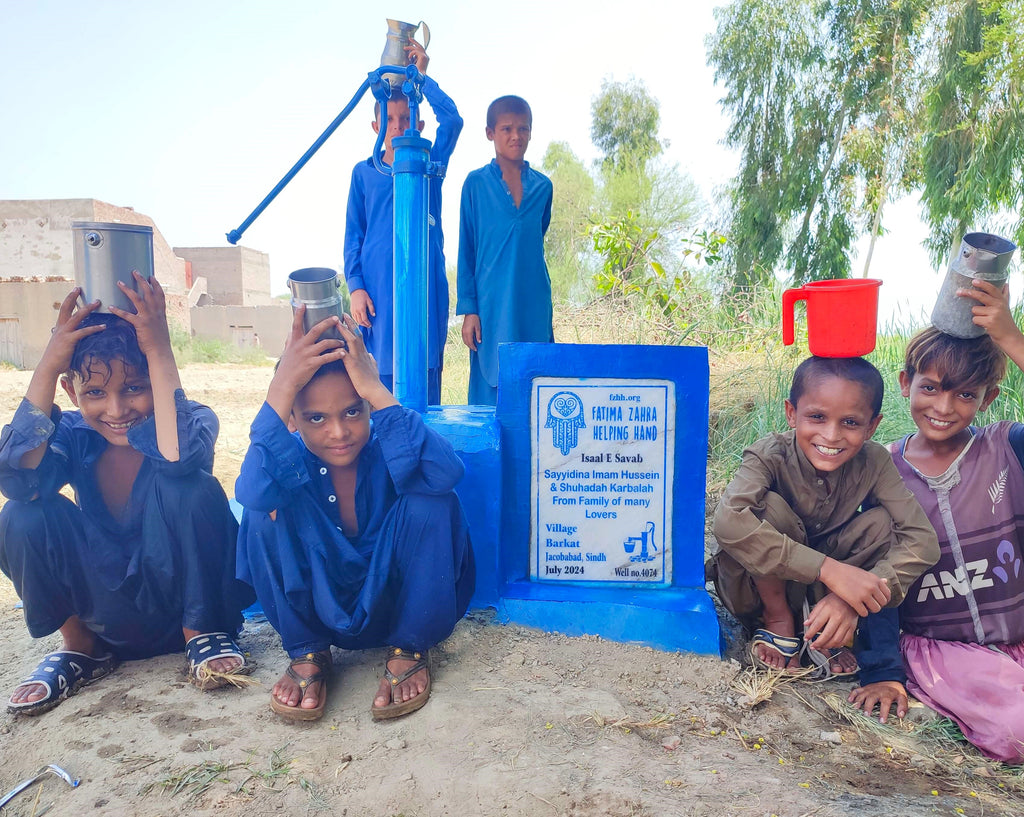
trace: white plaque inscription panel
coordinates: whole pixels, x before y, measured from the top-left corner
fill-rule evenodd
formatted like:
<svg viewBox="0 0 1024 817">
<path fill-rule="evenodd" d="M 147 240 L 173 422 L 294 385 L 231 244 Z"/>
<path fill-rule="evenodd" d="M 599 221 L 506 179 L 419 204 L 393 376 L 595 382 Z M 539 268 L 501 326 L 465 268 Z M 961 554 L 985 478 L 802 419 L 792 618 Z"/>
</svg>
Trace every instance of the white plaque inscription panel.
<svg viewBox="0 0 1024 817">
<path fill-rule="evenodd" d="M 531 419 L 532 499 L 531 578 L 535 580 L 667 584 L 671 583 L 672 501 L 675 423 L 675 385 L 670 380 L 535 378 L 532 387 Z"/>
</svg>

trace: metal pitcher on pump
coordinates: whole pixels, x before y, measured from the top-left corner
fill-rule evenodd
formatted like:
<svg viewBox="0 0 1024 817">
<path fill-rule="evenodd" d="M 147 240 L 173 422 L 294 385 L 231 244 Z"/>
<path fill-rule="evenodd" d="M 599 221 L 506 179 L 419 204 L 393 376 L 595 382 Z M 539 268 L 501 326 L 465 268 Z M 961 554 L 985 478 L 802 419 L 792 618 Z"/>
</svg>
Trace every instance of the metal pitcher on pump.
<svg viewBox="0 0 1024 817">
<path fill-rule="evenodd" d="M 388 30 L 385 48 L 381 57 L 381 67 L 404 67 L 410 64 L 410 59 L 406 49 L 418 29 L 422 28 L 422 45 L 425 50 L 430 42 L 430 32 L 426 23 L 421 21 L 417 24 L 411 24 L 396 20 L 388 19 Z M 396 87 L 400 86 L 405 78 L 400 74 L 387 74 L 389 84 Z"/>
</svg>

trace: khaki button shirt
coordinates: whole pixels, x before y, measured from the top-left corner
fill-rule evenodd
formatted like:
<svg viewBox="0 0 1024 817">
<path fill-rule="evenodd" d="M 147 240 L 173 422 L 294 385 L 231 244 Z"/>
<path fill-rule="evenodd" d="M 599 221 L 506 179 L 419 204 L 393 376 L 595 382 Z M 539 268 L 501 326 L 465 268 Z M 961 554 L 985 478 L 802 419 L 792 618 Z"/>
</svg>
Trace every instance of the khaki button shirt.
<svg viewBox="0 0 1024 817">
<path fill-rule="evenodd" d="M 881 505 L 893 519 L 892 541 L 887 553 L 870 572 L 887 580 L 892 596 L 889 606 L 898 605 L 911 583 L 940 556 L 936 534 L 916 498 L 903 482 L 886 447 L 869 440 L 854 457 L 834 472 L 819 475 L 796 443 L 793 430 L 764 437 L 743 452 L 742 463 L 722 497 L 714 516 L 714 534 L 721 547 L 756 577 L 771 576 L 810 585 L 817 579 L 825 557 L 818 548 L 826 537 L 838 531 L 861 510 Z M 774 529 L 758 517 L 764 510 L 764 497 L 769 490 L 782 496 L 803 523 L 809 542 L 798 542 Z"/>
</svg>

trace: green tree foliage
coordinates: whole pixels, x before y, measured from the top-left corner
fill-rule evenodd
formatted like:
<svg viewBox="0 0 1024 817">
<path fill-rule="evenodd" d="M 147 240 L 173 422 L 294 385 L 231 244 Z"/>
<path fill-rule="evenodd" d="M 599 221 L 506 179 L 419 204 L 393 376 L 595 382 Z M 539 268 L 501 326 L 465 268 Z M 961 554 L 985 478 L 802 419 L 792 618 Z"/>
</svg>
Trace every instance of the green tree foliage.
<svg viewBox="0 0 1024 817">
<path fill-rule="evenodd" d="M 657 101 L 650 95 L 644 83 L 635 79 L 624 82 L 614 82 L 606 78 L 602 83 L 601 91 L 593 100 L 591 108 L 592 119 L 591 136 L 593 143 L 604 155 L 603 165 L 621 169 L 637 165 L 644 166 L 662 153 L 663 145 L 657 136 L 660 125 L 660 113 Z"/>
<path fill-rule="evenodd" d="M 732 117 L 726 141 L 741 152 L 740 170 L 732 190 L 730 236 L 734 284 L 745 286 L 767 280 L 779 266 L 790 271 L 795 282 L 848 275 L 851 243 L 866 232 L 873 241 L 882 231 L 884 207 L 893 197 L 920 190 L 931 233 L 928 243 L 938 264 L 969 229 L 997 229 L 1007 213 L 1019 214 L 1024 201 L 1024 116 L 1020 107 L 1024 80 L 1024 0 L 734 0 L 715 11 L 719 26 L 708 42 L 708 56 L 725 91 L 722 104 Z M 1024 223 L 1018 218 L 1012 229 L 1019 244 L 1024 238 Z"/>
<path fill-rule="evenodd" d="M 566 142 L 554 142 L 549 144 L 542 161 L 542 169 L 552 180 L 554 191 L 552 218 L 545 240 L 545 254 L 552 282 L 553 296 L 556 300 L 565 299 L 581 279 L 581 271 L 586 271 L 590 263 L 590 243 L 588 234 L 595 207 L 595 181 L 583 163 Z"/>
<path fill-rule="evenodd" d="M 862 233 L 879 234 L 884 203 L 910 187 L 916 170 L 911 145 L 920 115 L 922 55 L 921 33 L 928 18 L 925 0 L 842 0 L 830 4 L 816 0 L 735 0 L 715 12 L 719 28 L 709 40 L 709 58 L 726 93 L 721 103 L 733 117 L 726 141 L 741 151 L 740 171 L 733 189 L 730 233 L 735 284 L 746 287 L 766 280 L 780 264 L 791 271 L 794 282 L 847 276 L 850 272 L 849 249 Z"/>
<path fill-rule="evenodd" d="M 1024 4 L 1019 0 L 985 0 L 981 2 L 948 2 L 936 25 L 942 42 L 934 84 L 929 88 L 922 158 L 925 209 L 931 230 L 928 247 L 939 264 L 964 232 L 983 227 L 999 232 L 1000 217 L 1008 211 L 1017 217 L 1011 229 L 1017 245 L 1024 243 L 1024 221 L 1019 217 L 1024 200 L 1024 114 L 1021 107 L 1024 82 Z"/>
<path fill-rule="evenodd" d="M 668 165 L 660 159 L 664 144 L 659 138 L 660 116 L 658 103 L 641 80 L 632 79 L 626 82 L 605 81 L 591 105 L 593 142 L 604 154 L 598 165 L 601 183 L 591 233 L 594 249 L 601 259 L 601 269 L 595 280 L 600 292 L 627 291 L 641 285 L 641 277 L 674 285 L 683 264 L 682 237 L 688 235 L 698 211 L 698 195 L 693 182 L 673 165 Z"/>
</svg>

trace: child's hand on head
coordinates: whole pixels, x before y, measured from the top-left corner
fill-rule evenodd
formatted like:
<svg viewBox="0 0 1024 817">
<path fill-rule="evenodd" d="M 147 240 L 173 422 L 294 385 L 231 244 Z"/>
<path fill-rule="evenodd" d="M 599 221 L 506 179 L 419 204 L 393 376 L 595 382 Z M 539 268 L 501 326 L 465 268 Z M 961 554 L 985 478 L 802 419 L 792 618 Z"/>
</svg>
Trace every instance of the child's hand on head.
<svg viewBox="0 0 1024 817">
<path fill-rule="evenodd" d="M 843 647 L 854 637 L 859 618 L 851 606 L 834 593 L 829 593 L 815 605 L 804 624 L 804 638 L 818 650 Z"/>
<path fill-rule="evenodd" d="M 77 301 L 82 289 L 76 286 L 64 299 L 59 309 L 57 321 L 51 332 L 51 338 L 46 347 L 37 368 L 48 368 L 56 376 L 68 370 L 76 346 L 83 338 L 101 331 L 106 327 L 102 324 L 79 328 L 82 321 L 101 305 L 98 300 L 76 309 Z"/>
<path fill-rule="evenodd" d="M 409 38 L 410 45 L 406 46 L 405 50 L 409 58 L 409 64 L 414 64 L 422 74 L 426 74 L 429 58 L 425 50 L 424 46 L 414 39 Z"/>
<path fill-rule="evenodd" d="M 166 302 L 163 289 L 155 277 L 145 278 L 137 271 L 132 272 L 136 285 L 136 291 L 129 287 L 122 281 L 117 281 L 119 289 L 129 298 L 136 310 L 136 314 L 113 306 L 108 307 L 112 313 L 132 324 L 135 329 L 140 349 L 148 360 L 152 355 L 169 352 L 171 348 L 168 326 L 166 316 Z"/>
<path fill-rule="evenodd" d="M 323 364 L 342 359 L 344 351 L 342 342 L 334 338 L 317 339 L 325 332 L 341 324 L 338 318 L 333 316 L 319 322 L 306 333 L 303 329 L 303 319 L 306 307 L 302 304 L 294 311 L 292 327 L 271 383 L 268 401 L 277 410 L 287 408 L 286 417 L 290 412 L 295 396 L 309 381 L 312 376 Z M 282 402 L 279 407 L 271 398 L 271 394 Z"/>
<path fill-rule="evenodd" d="M 364 340 L 353 317 L 347 314 L 342 317 L 341 332 L 349 348 L 341 354 L 348 374 L 357 393 L 361 397 L 368 401 L 375 411 L 389 405 L 396 405 L 397 401 L 392 394 L 381 382 L 376 362 L 365 346 Z"/>
<path fill-rule="evenodd" d="M 898 681 L 881 681 L 856 688 L 849 694 L 848 701 L 857 709 L 861 709 L 865 714 L 870 715 L 875 707 L 879 706 L 879 719 L 882 724 L 887 722 L 892 706 L 896 705 L 896 717 L 901 718 L 906 716 L 909 703 L 908 694 L 903 684 Z"/>
<path fill-rule="evenodd" d="M 973 323 L 984 328 L 996 344 L 1002 348 L 1006 342 L 1021 336 L 1021 331 L 1014 321 L 1009 304 L 1009 286 L 999 288 L 989 282 L 979 279 L 974 279 L 972 287 L 957 290 L 958 296 L 973 299 L 979 303 L 972 307 Z"/>
<path fill-rule="evenodd" d="M 850 605 L 858 616 L 863 616 L 877 612 L 889 602 L 891 594 L 887 581 L 865 570 L 826 557 L 821 569 L 819 578 L 832 592 Z"/>
</svg>

